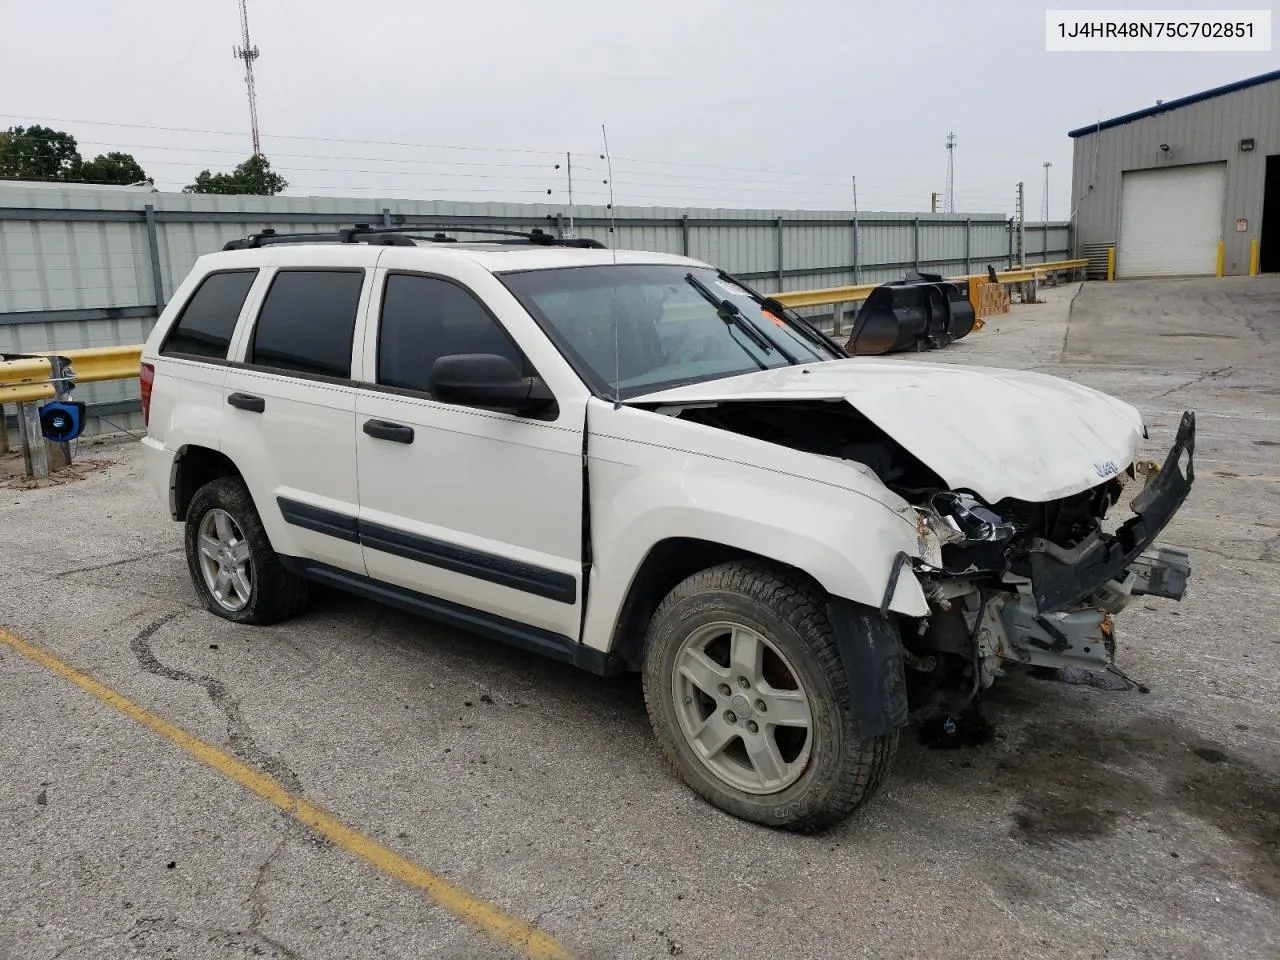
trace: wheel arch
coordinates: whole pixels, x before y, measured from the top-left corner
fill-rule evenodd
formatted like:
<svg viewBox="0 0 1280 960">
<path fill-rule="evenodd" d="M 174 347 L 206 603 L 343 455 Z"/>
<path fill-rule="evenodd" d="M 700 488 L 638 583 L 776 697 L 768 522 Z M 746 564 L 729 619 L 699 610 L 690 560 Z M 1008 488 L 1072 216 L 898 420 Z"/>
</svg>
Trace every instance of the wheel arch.
<svg viewBox="0 0 1280 960">
<path fill-rule="evenodd" d="M 170 480 L 170 514 L 175 521 L 185 521 L 189 506 L 196 492 L 207 483 L 223 477 L 243 478 L 241 471 L 227 455 L 209 447 L 196 444 L 189 444 L 181 447 L 174 456 Z"/>
<path fill-rule="evenodd" d="M 629 670 L 638 670 L 643 656 L 644 639 L 652 616 L 661 602 L 674 587 L 691 575 L 720 564 L 735 561 L 752 561 L 799 576 L 824 593 L 822 586 L 809 574 L 799 568 L 737 546 L 693 537 L 668 537 L 653 544 L 636 570 L 620 607 L 610 639 L 609 652 Z"/>
</svg>

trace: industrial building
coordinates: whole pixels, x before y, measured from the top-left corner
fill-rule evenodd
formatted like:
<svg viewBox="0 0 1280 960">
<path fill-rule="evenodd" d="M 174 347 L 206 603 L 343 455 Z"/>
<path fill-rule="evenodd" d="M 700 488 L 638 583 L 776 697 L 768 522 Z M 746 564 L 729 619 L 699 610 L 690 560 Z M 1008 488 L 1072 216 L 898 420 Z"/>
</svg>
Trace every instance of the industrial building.
<svg viewBox="0 0 1280 960">
<path fill-rule="evenodd" d="M 1232 275 L 1280 271 L 1280 71 L 1275 71 L 1069 131 L 1074 142 L 1072 201 L 1076 255 L 1091 257 L 1091 273 L 1105 273 L 1108 247 L 1115 250 L 1114 274 L 1118 277 Z"/>
</svg>

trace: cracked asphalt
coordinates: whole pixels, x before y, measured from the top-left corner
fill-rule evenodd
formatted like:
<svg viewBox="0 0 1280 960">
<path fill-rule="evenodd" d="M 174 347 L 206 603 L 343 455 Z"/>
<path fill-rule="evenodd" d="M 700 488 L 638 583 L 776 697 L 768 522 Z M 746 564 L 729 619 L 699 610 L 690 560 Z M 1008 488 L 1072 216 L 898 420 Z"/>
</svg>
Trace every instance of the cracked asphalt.
<svg viewBox="0 0 1280 960">
<path fill-rule="evenodd" d="M 0 489 L 0 623 L 156 714 L 231 754 L 390 849 L 551 933 L 581 958 L 1158 958 L 1280 957 L 1280 277 L 1071 285 L 1051 289 L 951 348 L 916 360 L 1043 369 L 1133 401 L 1149 419 L 1148 457 L 1162 459 L 1184 408 L 1198 412 L 1197 486 L 1162 540 L 1192 552 L 1193 577 L 1184 602 L 1141 601 L 1119 618 L 1119 665 L 1151 692 L 1119 691 L 1018 677 L 994 688 L 985 707 L 994 739 L 957 750 L 928 750 L 907 732 L 889 785 L 870 805 L 841 827 L 812 838 L 773 832 L 728 818 L 698 800 L 667 771 L 652 740 L 635 678 L 606 681 L 354 598 L 322 593 L 306 617 L 265 629 L 234 627 L 197 607 L 181 552 L 181 532 L 146 488 L 133 442 L 82 447 L 78 456 L 109 462 L 80 481 L 40 490 Z M 434 904 L 43 667 L 0 644 L 0 959 L 511 957 Z"/>
</svg>

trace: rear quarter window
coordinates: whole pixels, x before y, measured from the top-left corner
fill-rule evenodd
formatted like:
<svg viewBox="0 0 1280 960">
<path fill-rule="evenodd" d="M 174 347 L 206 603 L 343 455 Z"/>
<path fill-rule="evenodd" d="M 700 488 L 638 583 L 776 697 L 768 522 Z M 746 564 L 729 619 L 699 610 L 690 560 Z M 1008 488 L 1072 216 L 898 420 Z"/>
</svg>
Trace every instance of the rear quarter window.
<svg viewBox="0 0 1280 960">
<path fill-rule="evenodd" d="M 160 348 L 160 354 L 166 354 L 225 360 L 237 320 L 249 291 L 258 273 L 256 269 L 215 272 L 206 276 L 188 301 Z"/>
</svg>

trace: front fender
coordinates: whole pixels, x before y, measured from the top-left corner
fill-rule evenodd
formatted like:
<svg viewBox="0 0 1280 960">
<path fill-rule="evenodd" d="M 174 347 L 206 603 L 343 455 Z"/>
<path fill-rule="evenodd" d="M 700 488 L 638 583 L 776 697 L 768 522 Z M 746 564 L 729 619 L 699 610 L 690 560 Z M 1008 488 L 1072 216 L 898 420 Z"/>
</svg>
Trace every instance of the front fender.
<svg viewBox="0 0 1280 960">
<path fill-rule="evenodd" d="M 590 601 L 583 641 L 606 650 L 631 581 L 654 545 L 670 538 L 695 538 L 771 558 L 809 574 L 831 595 L 871 607 L 881 606 L 898 553 L 920 556 L 919 534 L 913 522 L 872 497 L 828 484 L 736 463 L 680 458 L 665 469 L 634 469 L 613 460 L 591 462 L 592 563 Z M 924 593 L 909 566 L 901 566 L 888 610 L 917 618 L 929 612 Z"/>
</svg>

